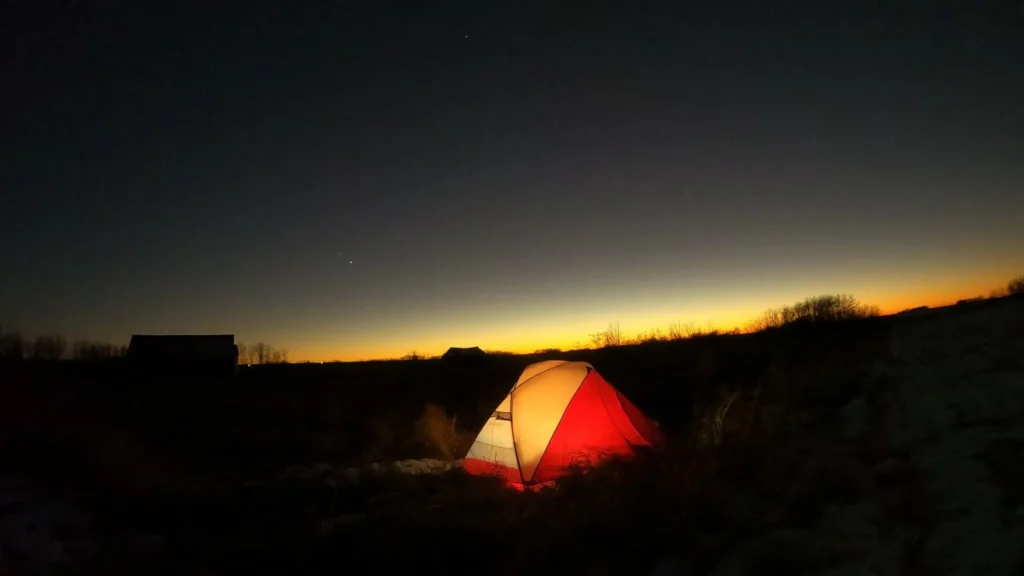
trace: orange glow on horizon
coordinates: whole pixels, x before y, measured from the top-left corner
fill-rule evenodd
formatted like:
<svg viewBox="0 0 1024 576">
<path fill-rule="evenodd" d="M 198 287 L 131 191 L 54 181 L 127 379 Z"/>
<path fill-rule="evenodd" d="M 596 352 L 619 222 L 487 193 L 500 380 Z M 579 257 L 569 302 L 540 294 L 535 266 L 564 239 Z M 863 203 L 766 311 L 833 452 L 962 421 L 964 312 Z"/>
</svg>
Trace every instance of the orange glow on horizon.
<svg viewBox="0 0 1024 576">
<path fill-rule="evenodd" d="M 592 334 L 602 332 L 616 320 L 612 319 L 603 323 L 576 323 L 548 327 L 536 322 L 537 330 L 529 335 L 521 333 L 522 325 L 513 327 L 512 334 L 492 331 L 447 335 L 429 340 L 421 339 L 417 347 L 398 342 L 391 345 L 356 348 L 350 346 L 312 350 L 293 350 L 289 357 L 292 362 L 321 362 L 398 359 L 414 351 L 425 357 L 438 356 L 452 346 L 479 346 L 485 350 L 524 353 L 553 348 L 564 350 L 590 346 Z M 868 294 L 851 293 L 863 303 L 878 306 L 884 316 L 920 306 L 939 307 L 953 304 L 961 299 L 990 295 L 993 290 L 1005 285 L 1005 270 L 995 273 L 948 283 L 942 289 L 893 291 L 889 290 L 867 290 Z M 672 324 L 690 325 L 702 329 L 714 329 L 724 331 L 743 328 L 767 308 L 794 304 L 800 298 L 766 306 L 747 305 L 737 310 L 708 310 L 709 317 L 691 322 L 685 319 L 675 320 L 671 311 L 665 314 L 666 320 L 660 323 L 647 314 L 642 318 L 624 318 L 618 321 L 623 337 L 634 337 L 638 334 L 658 330 L 665 334 Z"/>
</svg>

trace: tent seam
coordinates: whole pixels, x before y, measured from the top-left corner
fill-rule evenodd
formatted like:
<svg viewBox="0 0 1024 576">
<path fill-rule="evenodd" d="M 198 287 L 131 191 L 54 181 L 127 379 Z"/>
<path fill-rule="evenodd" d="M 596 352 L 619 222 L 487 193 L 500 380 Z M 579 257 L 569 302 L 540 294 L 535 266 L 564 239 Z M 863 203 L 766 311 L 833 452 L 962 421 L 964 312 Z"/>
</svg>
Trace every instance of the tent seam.
<svg viewBox="0 0 1024 576">
<path fill-rule="evenodd" d="M 509 394 L 510 431 L 513 445 L 513 450 L 516 460 L 516 469 L 523 485 L 526 486 L 526 481 L 523 472 L 518 449 L 518 444 L 516 440 L 515 429 L 515 423 L 514 410 L 515 402 L 514 397 L 517 386 L 515 387 Z"/>
<path fill-rule="evenodd" d="M 513 391 L 514 390 L 524 385 L 532 380 L 537 377 L 548 372 L 549 371 L 564 365 L 574 363 L 570 361 L 561 361 L 560 363 L 550 367 L 542 371 L 519 383 L 513 387 Z M 585 363 L 588 371 L 594 369 L 589 363 Z"/>
<path fill-rule="evenodd" d="M 565 415 L 579 391 L 582 387 L 587 378 L 589 378 L 593 368 L 588 366 L 586 374 L 579 384 L 576 390 L 570 398 L 562 412 L 558 422 L 552 431 L 552 433 L 539 459 L 531 477 L 531 481 L 536 472 L 546 455 L 548 450 L 555 435 L 560 427 Z M 522 475 L 522 470 L 520 467 L 520 472 Z M 525 482 L 525 475 L 524 477 L 524 484 Z"/>
<path fill-rule="evenodd" d="M 625 435 L 619 426 L 616 425 L 615 428 L 626 444 L 628 446 L 632 447 L 634 446 Z M 631 425 L 639 436 L 639 431 L 635 430 L 635 425 L 633 425 L 631 420 L 618 400 L 618 394 L 615 395 L 615 400 Z M 602 395 L 602 399 L 601 404 L 605 409 L 610 422 L 614 423 L 615 420 L 612 416 L 608 406 Z M 602 378 L 605 384 L 614 391 L 618 391 L 608 382 Z"/>
</svg>

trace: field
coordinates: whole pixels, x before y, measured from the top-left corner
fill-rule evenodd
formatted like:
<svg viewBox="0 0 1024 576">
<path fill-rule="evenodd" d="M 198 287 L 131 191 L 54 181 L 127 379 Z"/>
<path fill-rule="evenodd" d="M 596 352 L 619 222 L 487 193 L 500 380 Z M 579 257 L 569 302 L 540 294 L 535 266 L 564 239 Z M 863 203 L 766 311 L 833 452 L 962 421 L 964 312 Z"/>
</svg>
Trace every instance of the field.
<svg viewBox="0 0 1024 576">
<path fill-rule="evenodd" d="M 4 367 L 0 417 L 3 429 L 0 574 L 22 574 L 53 560 L 70 573 L 179 574 L 307 574 L 384 571 L 508 574 L 540 569 L 578 573 L 703 574 L 830 573 L 1024 574 L 1024 377 L 1024 301 L 1005 298 L 900 317 L 891 316 L 745 335 L 714 336 L 543 356 L 494 356 L 475 363 L 430 360 L 252 367 L 230 382 L 132 382 L 113 363 L 46 363 Z M 607 465 L 536 493 L 519 493 L 462 473 L 457 464 L 480 426 L 527 364 L 550 357 L 587 361 L 659 424 L 671 440 L 665 449 Z M 40 540 L 13 533 L 17 520 L 47 534 Z M 57 505 L 51 523 L 43 527 L 32 510 Z"/>
</svg>

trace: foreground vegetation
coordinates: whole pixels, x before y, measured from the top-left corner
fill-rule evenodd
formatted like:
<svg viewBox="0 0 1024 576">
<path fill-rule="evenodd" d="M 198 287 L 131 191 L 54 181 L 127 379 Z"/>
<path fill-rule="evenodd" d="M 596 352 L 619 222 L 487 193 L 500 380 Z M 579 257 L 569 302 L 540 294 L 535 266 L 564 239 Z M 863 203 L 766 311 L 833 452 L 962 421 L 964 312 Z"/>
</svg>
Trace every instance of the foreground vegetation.
<svg viewBox="0 0 1024 576">
<path fill-rule="evenodd" d="M 579 353 L 662 424 L 673 440 L 667 453 L 643 455 L 640 463 L 613 465 L 542 494 L 514 494 L 484 479 L 465 477 L 456 471 L 440 477 L 390 477 L 347 486 L 340 480 L 276 481 L 290 465 L 323 463 L 354 465 L 406 458 L 457 458 L 521 369 L 539 357 L 500 357 L 472 367 L 430 360 L 329 366 L 283 365 L 249 370 L 230 386 L 142 390 L 136 383 L 108 381 L 105 373 L 22 373 L 16 396 L 4 401 L 5 464 L 34 474 L 37 484 L 94 512 L 110 530 L 130 526 L 164 535 L 168 544 L 160 551 L 115 553 L 93 560 L 109 569 L 186 573 L 201 566 L 220 574 L 255 568 L 323 573 L 359 562 L 380 562 L 382 546 L 401 546 L 402 553 L 388 559 L 388 567 L 421 564 L 443 556 L 447 572 L 479 571 L 479 566 L 458 556 L 472 548 L 474 558 L 503 557 L 507 568 L 530 565 L 540 553 L 573 564 L 588 550 L 614 549 L 624 537 L 635 553 L 664 553 L 666 544 L 708 547 L 706 558 L 760 521 L 730 501 L 734 483 L 759 478 L 768 499 L 758 504 L 773 522 L 807 521 L 787 516 L 793 503 L 816 500 L 818 488 L 783 489 L 797 471 L 790 456 L 763 453 L 761 445 L 787 434 L 795 423 L 814 418 L 808 402 L 839 407 L 885 347 L 878 327 L 871 325 L 813 336 L 723 337 Z M 630 555 L 616 554 L 605 563 L 609 570 Z M 729 398 L 731 419 L 727 423 L 719 407 Z M 819 389 L 822 378 L 835 381 L 830 391 Z M 518 534 L 514 550 L 507 550 L 509 534 Z"/>
<path fill-rule="evenodd" d="M 525 568 L 596 572 L 648 572 L 660 561 L 672 562 L 694 574 L 706 574 L 734 557 L 746 557 L 747 571 L 819 573 L 846 561 L 852 551 L 823 544 L 809 553 L 788 537 L 813 535 L 828 519 L 884 489 L 878 508 L 885 525 L 905 527 L 909 550 L 937 522 L 919 463 L 905 459 L 906 448 L 890 429 L 894 416 L 885 395 L 909 361 L 895 335 L 923 326 L 924 334 L 977 334 L 1003 321 L 993 337 L 946 353 L 954 357 L 983 354 L 969 363 L 997 373 L 1024 374 L 1024 335 L 1020 307 L 1007 299 L 971 303 L 925 314 L 789 323 L 752 334 L 706 334 L 585 350 L 518 356 L 500 355 L 469 363 L 435 360 L 258 366 L 243 370 L 232 382 L 187 381 L 157 387 L 130 380 L 114 363 L 15 363 L 2 366 L 0 474 L 26 476 L 39 491 L 77 506 L 94 516 L 93 529 L 110 541 L 76 565 L 94 573 L 230 574 L 256 570 L 266 573 L 335 573 L 339 570 L 408 569 L 450 573 L 479 572 L 484 561 L 489 573 L 522 572 Z M 485 478 L 466 477 L 457 467 L 441 475 L 386 474 L 355 479 L 350 471 L 376 463 L 415 458 L 454 462 L 464 453 L 477 430 L 526 364 L 553 357 L 588 361 L 661 425 L 671 441 L 665 450 L 640 454 L 635 462 L 615 462 L 536 494 L 511 492 Z M 1011 486 L 1024 480 L 1012 457 L 1024 446 L 1010 443 L 992 455 L 994 477 Z M 938 330 L 935 319 L 973 313 L 984 323 Z M 900 557 L 904 572 L 929 569 L 921 551 Z M 128 544 L 117 535 L 132 531 L 159 535 L 158 542 Z M 851 436 L 849 412 L 859 406 L 866 431 Z M 778 539 L 741 554 L 744 543 L 767 533 Z M 934 351 L 913 362 L 933 362 Z"/>
</svg>

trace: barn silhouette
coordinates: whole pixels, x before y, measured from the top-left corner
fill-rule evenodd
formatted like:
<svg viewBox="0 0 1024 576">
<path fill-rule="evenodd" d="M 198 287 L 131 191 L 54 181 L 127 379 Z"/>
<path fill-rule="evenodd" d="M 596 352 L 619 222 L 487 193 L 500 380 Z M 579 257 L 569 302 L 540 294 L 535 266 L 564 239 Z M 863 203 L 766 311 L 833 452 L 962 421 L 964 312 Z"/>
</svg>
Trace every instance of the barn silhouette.
<svg viewBox="0 0 1024 576">
<path fill-rule="evenodd" d="M 141 376 L 154 377 L 165 376 L 186 377 L 223 378 L 232 376 L 237 372 L 239 351 L 232 334 L 210 335 L 160 335 L 134 334 L 129 344 L 127 358 L 130 366 Z"/>
</svg>

